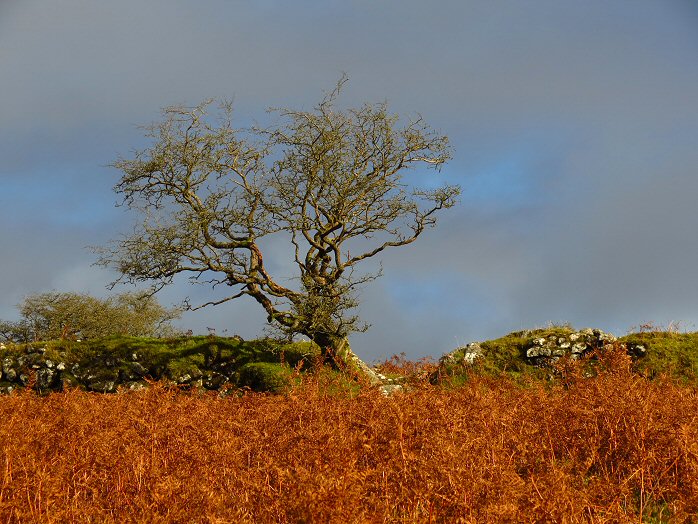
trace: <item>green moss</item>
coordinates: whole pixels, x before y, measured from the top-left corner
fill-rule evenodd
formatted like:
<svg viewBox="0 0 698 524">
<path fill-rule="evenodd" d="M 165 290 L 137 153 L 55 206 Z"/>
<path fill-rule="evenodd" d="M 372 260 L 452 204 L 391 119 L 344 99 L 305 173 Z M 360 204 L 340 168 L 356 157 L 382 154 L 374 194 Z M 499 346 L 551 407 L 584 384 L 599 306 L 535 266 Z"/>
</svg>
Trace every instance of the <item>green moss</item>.
<svg viewBox="0 0 698 524">
<path fill-rule="evenodd" d="M 201 368 L 197 365 L 187 360 L 177 359 L 169 362 L 166 367 L 165 374 L 167 378 L 177 382 L 200 378 L 203 374 Z"/>
<path fill-rule="evenodd" d="M 523 379 L 527 377 L 542 377 L 548 373 L 527 363 L 526 356 L 526 349 L 532 345 L 534 339 L 566 336 L 574 332 L 574 328 L 567 326 L 556 326 L 548 328 L 514 332 L 499 338 L 481 343 L 482 356 L 476 359 L 472 365 L 461 363 L 468 348 L 462 348 L 454 353 L 453 363 L 445 365 L 443 371 L 445 375 L 450 377 L 450 383 L 455 384 L 462 383 L 467 379 L 467 375 L 473 373 L 489 375 L 497 375 L 504 373 L 515 379 Z"/>
<path fill-rule="evenodd" d="M 292 369 L 287 365 L 278 363 L 264 362 L 250 362 L 241 367 L 238 373 L 238 385 L 242 387 L 248 387 L 254 391 L 261 392 L 266 392 L 281 393 L 288 389 L 292 384 L 294 374 Z"/>
<path fill-rule="evenodd" d="M 308 343 L 284 344 L 265 339 L 245 342 L 230 338 L 201 336 L 197 337 L 182 337 L 169 339 L 113 336 L 101 339 L 88 340 L 83 342 L 67 341 L 44 342 L 40 345 L 55 353 L 62 352 L 72 361 L 83 361 L 98 358 L 103 359 L 108 357 L 131 361 L 135 353 L 137 361 L 154 368 L 163 367 L 173 363 L 177 366 L 209 366 L 223 363 L 234 364 L 239 367 L 249 362 L 280 362 L 282 349 L 287 356 L 287 361 L 296 363 L 311 352 Z"/>
<path fill-rule="evenodd" d="M 107 338 L 86 340 L 80 342 L 67 340 L 50 341 L 28 344 L 7 344 L 5 349 L 0 350 L 0 356 L 23 354 L 37 348 L 44 348 L 43 355 L 36 354 L 42 360 L 49 359 L 56 363 L 61 362 L 65 364 L 67 374 L 76 364 L 74 380 L 84 385 L 90 382 L 116 380 L 120 382 L 138 380 L 145 376 L 155 379 L 164 378 L 178 382 L 196 379 L 212 372 L 234 378 L 244 366 L 254 363 L 282 364 L 307 370 L 319 354 L 319 348 L 310 342 L 288 343 L 267 339 L 244 341 L 238 339 L 211 336 L 179 337 L 170 339 L 121 336 L 112 336 Z"/>
<path fill-rule="evenodd" d="M 320 356 L 320 348 L 312 342 L 296 342 L 279 345 L 276 349 L 281 359 L 292 367 L 296 367 L 301 363 L 303 369 L 308 369 Z"/>
<path fill-rule="evenodd" d="M 684 333 L 662 332 L 654 332 L 634 333 L 623 337 L 618 341 L 631 345 L 642 345 L 646 350 L 645 355 L 637 359 L 634 368 L 652 378 L 664 373 L 676 378 L 692 383 L 698 382 L 698 333 Z"/>
<path fill-rule="evenodd" d="M 549 372 L 526 363 L 525 350 L 532 345 L 534 339 L 566 336 L 575 331 L 570 326 L 556 326 L 551 328 L 514 332 L 500 338 L 481 343 L 482 357 L 475 360 L 474 364 L 466 364 L 462 362 L 467 349 L 463 348 L 454 353 L 452 361 L 442 366 L 442 375 L 448 378 L 451 385 L 461 384 L 474 374 L 496 375 L 504 373 L 522 383 L 526 380 L 547 377 Z M 638 345 L 643 346 L 646 350 L 642 356 L 637 355 L 634 364 L 635 369 L 652 378 L 665 374 L 692 384 L 698 383 L 698 333 L 679 333 L 655 331 L 631 334 L 620 338 L 619 342 L 627 344 L 632 348 Z"/>
</svg>

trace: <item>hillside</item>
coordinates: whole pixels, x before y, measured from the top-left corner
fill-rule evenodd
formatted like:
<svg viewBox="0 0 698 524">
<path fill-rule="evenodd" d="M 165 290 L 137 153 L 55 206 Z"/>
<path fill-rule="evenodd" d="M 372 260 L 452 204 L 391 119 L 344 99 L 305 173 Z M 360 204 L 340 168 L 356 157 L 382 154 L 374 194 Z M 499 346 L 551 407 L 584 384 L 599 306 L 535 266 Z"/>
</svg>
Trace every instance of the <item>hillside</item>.
<svg viewBox="0 0 698 524">
<path fill-rule="evenodd" d="M 164 380 L 186 388 L 213 390 L 246 388 L 256 391 L 281 392 L 298 380 L 301 374 L 311 369 L 319 356 L 319 349 L 310 342 L 285 343 L 269 339 L 246 341 L 236 338 L 209 336 L 183 337 L 169 339 L 124 337 L 116 337 L 79 341 L 54 341 L 0 346 L 1 375 L 0 393 L 28 387 L 44 392 L 72 387 L 99 392 L 140 389 L 155 381 Z M 377 369 L 392 379 L 385 379 L 386 384 L 429 377 L 432 383 L 458 384 L 474 376 L 506 374 L 516 379 L 554 379 L 556 368 L 568 361 L 582 358 L 615 344 L 623 347 L 633 359 L 633 370 L 651 378 L 667 374 L 693 384 L 698 380 L 698 333 L 648 332 L 632 334 L 619 338 L 595 329 L 574 330 L 570 327 L 552 327 L 511 333 L 497 339 L 465 345 L 443 356 L 436 365 L 425 362 L 396 366 L 386 362 L 377 365 Z"/>
</svg>

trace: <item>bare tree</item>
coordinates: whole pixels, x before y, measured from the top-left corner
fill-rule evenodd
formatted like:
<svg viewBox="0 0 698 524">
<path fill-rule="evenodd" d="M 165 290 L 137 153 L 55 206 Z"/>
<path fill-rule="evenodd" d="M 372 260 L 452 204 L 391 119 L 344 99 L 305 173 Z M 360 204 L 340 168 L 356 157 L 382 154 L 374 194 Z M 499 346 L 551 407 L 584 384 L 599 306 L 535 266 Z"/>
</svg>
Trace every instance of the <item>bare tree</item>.
<svg viewBox="0 0 698 524">
<path fill-rule="evenodd" d="M 156 291 L 186 272 L 192 280 L 234 288 L 225 298 L 190 308 L 195 309 L 247 296 L 259 303 L 267 313 L 269 323 L 289 334 L 303 334 L 318 344 L 329 363 L 347 362 L 352 353 L 346 341 L 347 334 L 363 328 L 351 310 L 356 306 L 355 289 L 379 275 L 356 270 L 359 264 L 380 254 L 384 249 L 408 245 L 436 222 L 436 212 L 454 205 L 460 187 L 444 185 L 436 189 L 411 188 L 404 180 L 404 171 L 418 164 L 438 168 L 451 157 L 447 138 L 432 131 L 419 116 L 400 128 L 397 116 L 388 113 L 386 103 L 366 104 L 356 109 L 338 110 L 335 103 L 346 77 L 311 111 L 284 109 L 270 110 L 280 117 L 280 123 L 270 128 L 235 129 L 232 125 L 232 109 L 229 103 L 221 103 L 217 119 L 207 115 L 211 100 L 193 108 L 173 107 L 163 110 L 163 120 L 146 128 L 153 145 L 113 164 L 124 173 L 115 188 L 127 206 L 140 212 L 143 219 L 133 233 L 100 250 L 99 263 L 116 267 L 122 276 L 116 282 L 150 282 Z M 297 271 L 295 280 L 283 280 L 272 274 L 261 250 L 271 236 L 283 238 L 289 242 L 289 261 Z"/>
</svg>

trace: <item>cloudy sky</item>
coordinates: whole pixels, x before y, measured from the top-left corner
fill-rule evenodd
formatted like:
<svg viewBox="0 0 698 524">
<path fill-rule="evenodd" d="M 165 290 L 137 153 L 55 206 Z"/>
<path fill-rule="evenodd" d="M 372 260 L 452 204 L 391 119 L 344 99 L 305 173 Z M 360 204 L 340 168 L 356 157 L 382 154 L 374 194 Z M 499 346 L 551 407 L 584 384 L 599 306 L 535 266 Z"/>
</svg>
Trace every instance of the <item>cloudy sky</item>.
<svg viewBox="0 0 698 524">
<path fill-rule="evenodd" d="M 345 71 L 351 79 L 341 101 L 347 105 L 388 100 L 391 110 L 407 117 L 419 112 L 432 126 L 449 136 L 456 154 L 439 176 L 464 188 L 459 206 L 442 215 L 440 226 L 411 246 L 383 256 L 385 276 L 363 291 L 360 313 L 373 328 L 352 338 L 353 348 L 369 361 L 403 351 L 410 357 L 437 356 L 460 345 L 558 321 L 601 328 L 620 335 L 643 322 L 679 322 L 693 332 L 698 321 L 698 9 L 694 0 L 479 1 L 347 0 L 302 1 L 172 0 L 0 0 L 0 318 L 17 319 L 16 305 L 27 294 L 52 290 L 87 292 L 103 296 L 115 274 L 92 266 L 96 256 L 85 246 L 102 244 L 128 230 L 132 215 L 117 207 L 112 189 L 120 174 L 106 165 L 146 143 L 137 125 L 157 119 L 161 107 L 177 103 L 194 104 L 208 97 L 234 97 L 237 116 L 243 124 L 264 118 L 267 106 L 310 109 Z M 255 303 L 244 301 L 185 315 L 180 325 L 201 333 L 210 327 L 251 338 L 262 333 L 265 317 Z M 170 304 L 189 296 L 204 299 L 208 290 L 178 285 L 163 293 L 160 301 Z"/>
</svg>

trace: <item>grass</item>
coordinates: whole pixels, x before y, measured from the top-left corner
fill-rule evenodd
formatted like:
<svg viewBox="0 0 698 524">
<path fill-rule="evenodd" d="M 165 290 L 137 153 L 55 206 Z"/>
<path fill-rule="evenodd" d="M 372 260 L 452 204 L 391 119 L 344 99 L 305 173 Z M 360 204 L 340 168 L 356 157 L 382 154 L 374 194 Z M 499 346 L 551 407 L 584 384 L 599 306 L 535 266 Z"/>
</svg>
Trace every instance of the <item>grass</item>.
<svg viewBox="0 0 698 524">
<path fill-rule="evenodd" d="M 262 362 L 250 362 L 241 367 L 238 373 L 239 378 L 238 385 L 242 387 L 247 387 L 254 391 L 265 391 L 275 393 L 282 393 L 291 387 L 295 379 L 293 369 L 286 365 L 278 363 Z"/>
<path fill-rule="evenodd" d="M 483 351 L 483 357 L 475 361 L 475 365 L 461 365 L 466 348 L 461 348 L 454 353 L 453 364 L 448 364 L 441 370 L 444 375 L 449 377 L 452 384 L 458 385 L 469 379 L 470 376 L 481 375 L 497 376 L 502 373 L 507 373 L 513 379 L 545 378 L 549 373 L 527 363 L 525 356 L 526 348 L 530 346 L 534 339 L 543 337 L 568 335 L 574 331 L 571 327 L 563 326 L 557 326 L 548 328 L 516 332 L 511 333 L 503 337 L 483 342 L 480 345 Z"/>
<path fill-rule="evenodd" d="M 42 397 L 25 390 L 0 399 L 0 521 L 8 523 L 142 523 L 390 522 L 401 523 L 444 522 L 695 522 L 698 506 L 698 390 L 668 377 L 652 380 L 633 372 L 629 358 L 618 351 L 600 356 L 597 377 L 585 379 L 582 364 L 570 362 L 563 381 L 547 386 L 539 382 L 522 389 L 509 375 L 474 377 L 458 388 L 440 388 L 413 379 L 406 393 L 386 398 L 374 389 L 349 390 L 330 373 L 301 375 L 296 385 L 279 395 L 253 394 L 222 397 L 214 393 L 186 392 L 161 384 L 137 392 L 103 395 L 74 390 Z"/>
<path fill-rule="evenodd" d="M 525 352 L 535 338 L 548 338 L 554 336 L 566 336 L 575 331 L 571 326 L 554 326 L 552 327 L 511 333 L 503 337 L 481 343 L 483 358 L 477 359 L 474 365 L 461 364 L 466 349 L 462 348 L 454 353 L 453 362 L 442 367 L 441 372 L 450 379 L 451 384 L 461 384 L 473 376 L 485 375 L 494 376 L 505 373 L 522 384 L 532 379 L 547 379 L 551 373 L 528 364 L 525 358 Z M 653 378 L 668 375 L 689 384 L 698 385 L 698 333 L 680 333 L 674 330 L 655 330 L 632 333 L 618 339 L 619 343 L 631 346 L 642 345 L 646 350 L 644 355 L 635 359 L 633 365 L 634 369 L 648 377 Z"/>
<path fill-rule="evenodd" d="M 656 377 L 667 373 L 686 382 L 695 383 L 698 376 L 698 333 L 681 333 L 673 331 L 650 331 L 630 334 L 621 338 L 619 342 L 641 345 L 646 348 L 646 355 L 637 361 L 636 369 L 650 377 Z"/>
</svg>

